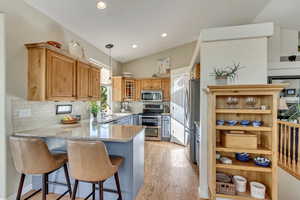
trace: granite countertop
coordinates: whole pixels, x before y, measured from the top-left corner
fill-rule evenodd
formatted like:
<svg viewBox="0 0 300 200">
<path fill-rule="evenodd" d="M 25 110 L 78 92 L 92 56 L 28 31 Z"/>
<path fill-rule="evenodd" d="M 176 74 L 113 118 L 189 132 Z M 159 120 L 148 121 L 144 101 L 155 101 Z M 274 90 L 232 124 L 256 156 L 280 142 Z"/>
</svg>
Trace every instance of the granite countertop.
<svg viewBox="0 0 300 200">
<path fill-rule="evenodd" d="M 44 128 L 25 131 L 15 132 L 14 135 L 34 137 L 48 138 L 69 139 L 95 140 L 107 141 L 114 142 L 128 142 L 132 140 L 136 136 L 144 130 L 143 126 L 122 125 L 100 124 L 94 124 L 90 121 L 86 121 L 79 124 L 71 125 L 63 125 Z"/>
</svg>

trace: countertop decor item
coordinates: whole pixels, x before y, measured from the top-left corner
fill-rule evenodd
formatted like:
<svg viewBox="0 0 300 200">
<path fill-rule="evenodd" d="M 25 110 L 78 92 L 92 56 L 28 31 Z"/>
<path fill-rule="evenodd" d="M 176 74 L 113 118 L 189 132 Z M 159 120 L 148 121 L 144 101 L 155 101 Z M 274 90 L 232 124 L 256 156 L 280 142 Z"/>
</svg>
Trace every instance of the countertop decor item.
<svg viewBox="0 0 300 200">
<path fill-rule="evenodd" d="M 65 116 L 64 116 L 61 121 L 62 124 L 75 124 L 79 122 L 80 121 L 76 118 L 69 115 Z"/>
<path fill-rule="evenodd" d="M 262 157 L 258 157 L 254 158 L 254 161 L 257 166 L 265 167 L 269 167 L 271 163 L 271 162 L 268 158 Z"/>
<path fill-rule="evenodd" d="M 79 42 L 77 42 L 72 40 L 68 45 L 69 45 L 69 53 L 74 56 L 79 58 L 83 58 L 84 56 L 84 51 Z"/>
<path fill-rule="evenodd" d="M 239 192 L 243 193 L 246 192 L 247 180 L 247 179 L 241 176 L 234 176 L 233 178 L 233 182 L 234 182 L 236 187 L 236 191 Z"/>
<path fill-rule="evenodd" d="M 257 182 L 250 182 L 250 187 L 251 197 L 258 199 L 265 199 L 266 187 L 266 186 L 261 183 Z"/>
<path fill-rule="evenodd" d="M 100 106 L 99 105 L 96 101 L 92 101 L 91 103 L 90 101 L 90 111 L 94 118 L 95 119 L 96 119 L 98 114 L 100 110 Z"/>
</svg>

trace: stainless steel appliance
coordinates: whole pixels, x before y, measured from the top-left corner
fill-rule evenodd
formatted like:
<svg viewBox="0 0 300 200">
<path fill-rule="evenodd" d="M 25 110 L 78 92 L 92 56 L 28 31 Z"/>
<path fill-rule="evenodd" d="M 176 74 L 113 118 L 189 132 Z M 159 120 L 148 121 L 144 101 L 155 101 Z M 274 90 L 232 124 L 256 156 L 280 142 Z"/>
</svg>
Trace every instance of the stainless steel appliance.
<svg viewBox="0 0 300 200">
<path fill-rule="evenodd" d="M 161 90 L 142 90 L 141 95 L 141 97 L 142 101 L 147 102 L 162 102 L 163 100 L 163 94 Z"/>
<path fill-rule="evenodd" d="M 146 127 L 145 132 L 145 139 L 148 140 L 161 140 L 161 132 L 162 118 L 161 114 L 163 111 L 163 105 L 161 104 L 144 104 L 143 113 L 144 114 L 140 115 L 140 125 L 142 125 Z"/>
<path fill-rule="evenodd" d="M 190 80 L 189 84 L 189 88 L 187 96 L 188 102 L 185 117 L 185 135 L 189 136 L 189 145 L 188 143 L 189 150 L 189 156 L 191 161 L 195 163 L 197 162 L 197 157 L 196 153 L 199 143 L 197 145 L 197 140 L 199 136 L 199 134 L 197 134 L 197 130 L 195 124 L 196 121 L 197 123 L 200 119 L 200 80 Z"/>
</svg>

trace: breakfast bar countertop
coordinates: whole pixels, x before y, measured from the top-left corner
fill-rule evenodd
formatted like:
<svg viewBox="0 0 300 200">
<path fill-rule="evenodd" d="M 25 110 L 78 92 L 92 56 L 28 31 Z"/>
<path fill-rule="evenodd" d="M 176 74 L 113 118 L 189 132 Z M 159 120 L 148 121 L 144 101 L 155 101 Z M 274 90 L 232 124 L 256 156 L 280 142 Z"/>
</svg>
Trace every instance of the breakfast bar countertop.
<svg viewBox="0 0 300 200">
<path fill-rule="evenodd" d="M 63 125 L 50 127 L 31 130 L 25 131 L 16 132 L 13 134 L 20 136 L 26 136 L 46 138 L 69 139 L 95 140 L 98 140 L 110 142 L 128 142 L 134 139 L 135 135 L 136 136 L 144 130 L 144 126 L 122 125 L 100 124 L 95 124 L 89 121 L 86 121 L 79 124 L 69 125 Z"/>
</svg>

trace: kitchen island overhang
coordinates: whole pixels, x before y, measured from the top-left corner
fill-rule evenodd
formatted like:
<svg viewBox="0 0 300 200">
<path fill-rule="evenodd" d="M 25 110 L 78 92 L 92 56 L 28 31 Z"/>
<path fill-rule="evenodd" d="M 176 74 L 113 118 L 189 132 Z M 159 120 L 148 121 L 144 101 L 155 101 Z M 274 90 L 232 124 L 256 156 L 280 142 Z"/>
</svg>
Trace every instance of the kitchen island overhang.
<svg viewBox="0 0 300 200">
<path fill-rule="evenodd" d="M 128 200 L 134 200 L 144 182 L 144 127 L 140 126 L 134 126 L 102 124 L 95 124 L 91 122 L 84 122 L 76 125 L 59 126 L 25 131 L 15 133 L 15 135 L 33 137 L 38 137 L 45 140 L 50 150 L 56 152 L 66 152 L 66 141 L 70 139 L 96 141 L 101 141 L 105 143 L 107 150 L 110 155 L 116 155 L 124 157 L 124 161 L 119 170 L 119 175 L 123 199 Z M 80 182 L 77 194 L 77 197 L 84 198 L 91 192 L 92 185 L 89 183 Z M 65 183 L 64 171 L 61 169 L 49 175 L 49 181 L 54 182 Z M 60 194 L 64 193 L 66 189 L 65 185 L 49 184 L 49 192 Z M 40 189 L 42 185 L 41 176 L 32 176 L 32 189 L 35 190 Z M 104 188 L 115 190 L 116 188 L 113 177 L 104 182 Z M 118 194 L 109 193 L 105 192 L 103 197 L 107 200 L 113 200 L 118 198 Z M 97 199 L 98 192 L 96 192 L 96 197 Z"/>
</svg>

